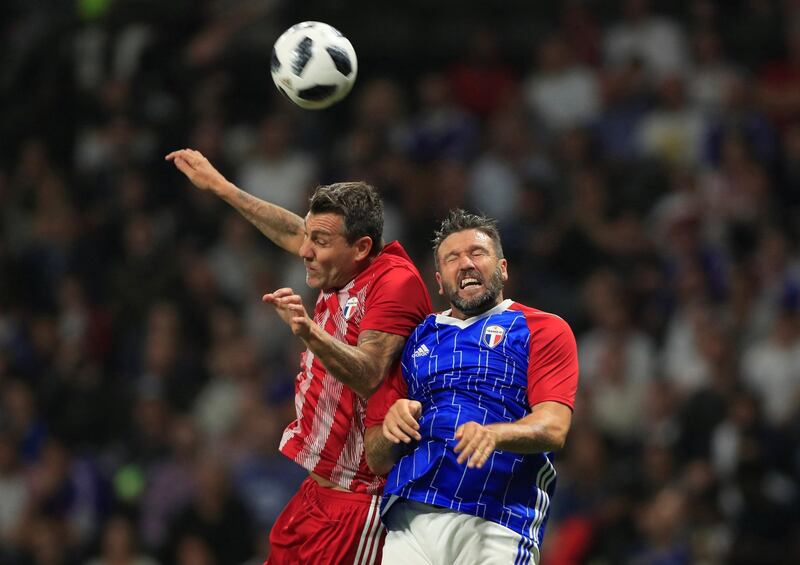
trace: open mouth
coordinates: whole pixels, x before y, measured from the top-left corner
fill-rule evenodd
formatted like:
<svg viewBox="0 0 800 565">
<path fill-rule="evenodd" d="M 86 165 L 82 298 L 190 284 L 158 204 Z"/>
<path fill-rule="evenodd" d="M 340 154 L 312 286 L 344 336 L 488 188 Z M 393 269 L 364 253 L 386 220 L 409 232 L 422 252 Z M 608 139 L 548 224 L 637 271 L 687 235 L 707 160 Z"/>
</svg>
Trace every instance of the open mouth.
<svg viewBox="0 0 800 565">
<path fill-rule="evenodd" d="M 472 276 L 468 276 L 461 279 L 459 285 L 459 289 L 464 289 L 475 286 L 481 286 L 482 282 L 477 278 Z"/>
</svg>

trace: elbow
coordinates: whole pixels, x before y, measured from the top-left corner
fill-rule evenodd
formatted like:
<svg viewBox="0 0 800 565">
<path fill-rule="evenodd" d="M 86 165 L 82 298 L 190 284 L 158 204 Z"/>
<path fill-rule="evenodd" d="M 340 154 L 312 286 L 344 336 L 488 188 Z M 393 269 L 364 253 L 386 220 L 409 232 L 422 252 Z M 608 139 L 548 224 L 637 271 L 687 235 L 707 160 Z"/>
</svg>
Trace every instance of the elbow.
<svg viewBox="0 0 800 565">
<path fill-rule="evenodd" d="M 388 474 L 392 467 L 392 465 L 379 457 L 376 457 L 368 448 L 365 453 L 365 457 L 368 467 L 375 475 L 384 476 Z"/>
<path fill-rule="evenodd" d="M 559 451 L 563 449 L 566 443 L 568 432 L 568 428 L 560 429 L 562 428 L 558 428 L 549 430 L 550 433 L 548 435 L 549 451 Z"/>
<path fill-rule="evenodd" d="M 365 401 L 369 399 L 381 386 L 383 382 L 383 377 L 381 374 L 380 378 L 372 379 L 368 380 L 356 393 Z"/>
<path fill-rule="evenodd" d="M 546 424 L 541 430 L 541 436 L 542 442 L 546 447 L 547 451 L 553 452 L 562 450 L 564 448 L 569 430 L 569 424 L 564 422 L 552 421 Z"/>
<path fill-rule="evenodd" d="M 392 465 L 381 464 L 375 461 L 371 461 L 367 457 L 367 462 L 368 466 L 373 473 L 378 476 L 386 476 L 391 471 Z"/>
<path fill-rule="evenodd" d="M 364 452 L 367 465 L 374 474 L 381 476 L 387 475 L 393 466 L 393 461 L 382 445 L 383 441 L 382 430 L 381 426 L 373 426 L 366 429 L 364 440 Z"/>
<path fill-rule="evenodd" d="M 565 445 L 566 441 L 566 436 L 557 436 L 559 437 L 553 436 L 555 437 L 550 438 L 550 443 L 548 451 L 554 452 L 562 450 Z"/>
</svg>

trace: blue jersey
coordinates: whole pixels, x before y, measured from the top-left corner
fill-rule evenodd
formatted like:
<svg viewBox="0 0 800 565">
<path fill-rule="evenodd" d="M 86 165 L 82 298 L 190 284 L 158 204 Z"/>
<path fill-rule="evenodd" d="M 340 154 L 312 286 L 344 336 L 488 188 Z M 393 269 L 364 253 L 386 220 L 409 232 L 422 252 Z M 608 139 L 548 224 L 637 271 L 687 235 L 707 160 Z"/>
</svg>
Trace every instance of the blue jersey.
<svg viewBox="0 0 800 565">
<path fill-rule="evenodd" d="M 546 401 L 558 401 L 572 408 L 577 384 L 577 357 L 574 337 L 568 325 L 561 318 L 506 300 L 483 314 L 463 321 L 441 313 L 428 316 L 409 338 L 401 359 L 407 397 L 421 402 L 420 434 L 423 438 L 391 469 L 385 488 L 384 508 L 398 498 L 418 501 L 481 517 L 500 524 L 520 534 L 527 542 L 538 546 L 542 539 L 556 482 L 556 472 L 549 453 L 523 454 L 496 450 L 481 469 L 470 468 L 456 461 L 454 434 L 459 426 L 471 421 L 485 424 L 516 421 L 530 414 L 532 405 Z M 385 410 L 403 391 L 385 400 Z"/>
</svg>

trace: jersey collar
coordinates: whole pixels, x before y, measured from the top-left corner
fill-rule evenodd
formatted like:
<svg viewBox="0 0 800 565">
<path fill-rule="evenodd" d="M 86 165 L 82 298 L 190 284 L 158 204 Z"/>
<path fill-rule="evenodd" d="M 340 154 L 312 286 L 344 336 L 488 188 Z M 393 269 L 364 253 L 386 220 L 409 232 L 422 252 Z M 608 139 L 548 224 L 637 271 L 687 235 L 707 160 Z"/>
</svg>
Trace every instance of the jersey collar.
<svg viewBox="0 0 800 565">
<path fill-rule="evenodd" d="M 436 323 L 439 324 L 456 326 L 462 329 L 466 328 L 473 324 L 490 316 L 496 314 L 506 311 L 510 307 L 513 302 L 511 299 L 505 299 L 494 307 L 479 315 L 462 320 L 451 316 L 452 308 L 436 315 Z"/>
</svg>

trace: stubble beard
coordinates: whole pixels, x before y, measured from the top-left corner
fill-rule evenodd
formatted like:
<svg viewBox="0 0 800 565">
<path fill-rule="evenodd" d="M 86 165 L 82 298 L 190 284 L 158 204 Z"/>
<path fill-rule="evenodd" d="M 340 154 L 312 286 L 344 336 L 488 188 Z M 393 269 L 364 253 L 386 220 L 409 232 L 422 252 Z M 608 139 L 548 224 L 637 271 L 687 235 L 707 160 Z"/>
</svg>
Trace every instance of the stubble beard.
<svg viewBox="0 0 800 565">
<path fill-rule="evenodd" d="M 453 287 L 448 284 L 444 285 L 450 303 L 461 312 L 470 317 L 478 315 L 483 313 L 496 305 L 498 297 L 503 289 L 502 273 L 499 264 L 490 278 L 484 282 L 484 292 L 469 299 L 464 299 L 459 296 L 457 286 Z"/>
</svg>

